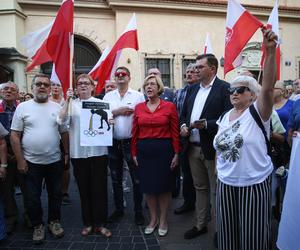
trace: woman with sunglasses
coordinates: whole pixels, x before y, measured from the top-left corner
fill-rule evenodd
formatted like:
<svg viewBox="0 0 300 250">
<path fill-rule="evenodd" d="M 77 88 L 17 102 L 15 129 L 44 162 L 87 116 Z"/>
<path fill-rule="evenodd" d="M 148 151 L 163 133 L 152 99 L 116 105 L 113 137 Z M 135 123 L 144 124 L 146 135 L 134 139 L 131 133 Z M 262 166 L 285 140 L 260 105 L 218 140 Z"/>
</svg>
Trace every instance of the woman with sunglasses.
<svg viewBox="0 0 300 250">
<path fill-rule="evenodd" d="M 273 165 L 267 149 L 266 142 L 263 132 L 254 119 L 250 111 L 252 104 L 258 115 L 269 137 L 270 133 L 270 117 L 272 113 L 273 101 L 273 89 L 276 79 L 276 69 L 275 54 L 277 35 L 270 30 L 262 29 L 264 39 L 263 43 L 266 50 L 266 57 L 261 90 L 256 100 L 255 99 L 258 92 L 257 81 L 253 78 L 249 76 L 239 76 L 233 80 L 231 84 L 230 93 L 230 99 L 233 106 L 231 110 L 218 120 L 219 129 L 213 143 L 217 153 L 217 168 L 218 176 L 217 199 L 217 234 L 219 250 L 247 250 L 256 249 L 265 250 L 270 249 L 271 213 L 271 181 L 270 176 L 273 169 Z"/>
</svg>

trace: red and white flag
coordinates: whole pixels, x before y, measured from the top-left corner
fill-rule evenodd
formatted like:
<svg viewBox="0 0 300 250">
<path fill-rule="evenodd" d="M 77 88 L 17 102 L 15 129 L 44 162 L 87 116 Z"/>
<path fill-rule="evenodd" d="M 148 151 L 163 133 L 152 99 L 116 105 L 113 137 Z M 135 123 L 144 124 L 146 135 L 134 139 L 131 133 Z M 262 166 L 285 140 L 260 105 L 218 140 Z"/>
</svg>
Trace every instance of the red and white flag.
<svg viewBox="0 0 300 250">
<path fill-rule="evenodd" d="M 259 20 L 248 12 L 240 3 L 235 0 L 228 0 L 226 23 L 225 51 L 224 62 L 224 75 L 235 68 L 241 65 L 242 61 L 240 55 L 244 47 L 251 38 L 258 28 L 262 27 L 263 25 Z"/>
<path fill-rule="evenodd" d="M 269 17 L 267 24 L 267 28 L 272 30 L 277 36 L 278 37 L 278 41 L 280 41 L 279 34 L 279 25 L 278 8 L 278 4 L 277 0 L 275 2 L 275 4 Z M 278 43 L 276 49 L 276 55 L 277 73 L 277 80 L 280 80 L 280 43 Z M 265 50 L 263 46 L 262 49 L 262 54 L 261 63 L 261 67 L 262 69 L 264 65 L 265 55 Z"/>
<path fill-rule="evenodd" d="M 89 73 L 94 79 L 98 79 L 98 83 L 95 91 L 97 95 L 103 90 L 105 81 L 106 80 L 110 79 L 112 73 L 118 62 L 122 49 L 131 48 L 137 50 L 139 49 L 138 44 L 137 32 L 136 17 L 134 13 L 125 30 L 114 45 L 105 58 L 101 61 L 99 59 L 98 63 L 94 66 L 93 70 Z"/>
<path fill-rule="evenodd" d="M 109 46 L 107 46 L 102 53 L 98 61 L 93 68 L 88 74 L 92 75 L 96 74 L 97 76 L 97 71 L 99 70 L 100 66 L 102 63 L 104 61 L 111 50 Z"/>
<path fill-rule="evenodd" d="M 73 0 L 64 0 L 60 8 L 54 21 L 45 27 L 42 28 L 25 36 L 22 40 L 23 45 L 26 47 L 28 56 L 33 60 L 28 66 L 27 71 L 32 70 L 36 66 L 48 62 L 53 62 L 55 65 L 55 72 L 60 82 L 65 94 L 70 84 L 70 63 L 72 41 L 73 31 L 73 24 L 74 2 Z"/>
<path fill-rule="evenodd" d="M 210 39 L 209 33 L 206 34 L 206 39 L 204 49 L 204 54 L 213 54 L 213 51 Z"/>
</svg>

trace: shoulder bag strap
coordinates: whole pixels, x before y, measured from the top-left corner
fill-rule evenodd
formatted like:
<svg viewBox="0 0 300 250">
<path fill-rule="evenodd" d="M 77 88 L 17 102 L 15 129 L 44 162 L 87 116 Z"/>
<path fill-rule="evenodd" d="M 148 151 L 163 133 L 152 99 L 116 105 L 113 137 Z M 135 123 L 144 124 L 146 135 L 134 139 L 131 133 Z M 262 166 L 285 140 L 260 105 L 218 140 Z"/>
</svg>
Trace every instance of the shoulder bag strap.
<svg viewBox="0 0 300 250">
<path fill-rule="evenodd" d="M 263 124 L 260 117 L 255 108 L 253 104 L 251 106 L 250 104 L 249 110 L 252 116 L 257 124 L 260 128 L 264 136 L 267 147 L 268 154 L 271 158 L 271 144 L 267 136 L 267 133 Z"/>
</svg>

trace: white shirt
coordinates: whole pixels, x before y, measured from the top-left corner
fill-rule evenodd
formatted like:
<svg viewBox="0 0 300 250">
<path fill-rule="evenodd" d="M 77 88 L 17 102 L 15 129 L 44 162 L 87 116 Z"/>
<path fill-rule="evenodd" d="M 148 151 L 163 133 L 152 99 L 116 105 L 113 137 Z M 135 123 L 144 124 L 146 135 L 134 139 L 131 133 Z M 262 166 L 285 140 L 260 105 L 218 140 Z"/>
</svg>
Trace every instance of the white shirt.
<svg viewBox="0 0 300 250">
<path fill-rule="evenodd" d="M 199 119 L 201 115 L 207 98 L 211 90 L 211 88 L 216 77 L 215 76 L 208 86 L 203 87 L 201 83 L 200 86 L 194 102 L 193 108 L 190 119 L 190 124 Z M 189 140 L 191 142 L 195 142 L 199 143 L 200 141 L 199 129 L 195 128 L 191 130 Z"/>
<path fill-rule="evenodd" d="M 80 117 L 82 105 L 82 100 L 76 99 L 77 100 L 72 101 L 72 106 L 71 113 L 72 115 L 70 120 L 69 118 L 70 124 L 69 134 L 70 140 L 70 158 L 87 158 L 97 156 L 107 155 L 107 147 L 105 146 L 80 146 Z M 96 98 L 92 97 L 88 98 L 90 99 L 83 100 L 84 101 L 102 102 L 102 101 Z"/>
<path fill-rule="evenodd" d="M 217 121 L 219 128 L 218 132 L 214 139 L 214 144 L 217 154 L 217 171 L 219 180 L 228 185 L 244 187 L 260 183 L 264 181 L 271 173 L 273 169 L 273 165 L 270 157 L 267 153 L 267 149 L 265 139 L 261 130 L 258 126 L 251 114 L 248 107 L 240 117 L 232 121 L 229 121 L 229 115 L 232 110 L 226 113 L 222 119 Z M 268 136 L 270 135 L 270 119 L 266 122 L 262 121 Z M 256 102 L 254 105 L 256 109 Z"/>
<path fill-rule="evenodd" d="M 120 96 L 118 89 L 112 91 L 108 93 L 104 96 L 103 101 L 108 102 L 109 102 L 110 106 L 110 109 L 113 111 L 121 107 L 128 107 L 134 109 L 137 104 L 145 101 L 144 95 L 141 93 L 130 88 L 129 88 L 123 97 Z M 129 116 L 118 116 L 115 118 L 115 122 L 113 130 L 113 137 L 118 140 L 131 138 L 132 136 L 131 131 L 132 133 L 133 115 L 133 114 Z"/>
<path fill-rule="evenodd" d="M 296 100 L 300 99 L 300 94 L 295 94 L 293 93 L 290 97 L 289 99 L 294 101 L 298 101 Z"/>
<path fill-rule="evenodd" d="M 50 164 L 60 160 L 61 159 L 60 144 L 60 133 L 68 131 L 66 126 L 59 126 L 56 119 L 61 109 L 60 105 L 51 101 L 44 103 L 37 103 L 33 99 L 19 104 L 16 109 L 12 122 L 11 129 L 16 131 L 23 132 L 21 141 L 24 158 L 28 161 L 37 164 Z"/>
</svg>

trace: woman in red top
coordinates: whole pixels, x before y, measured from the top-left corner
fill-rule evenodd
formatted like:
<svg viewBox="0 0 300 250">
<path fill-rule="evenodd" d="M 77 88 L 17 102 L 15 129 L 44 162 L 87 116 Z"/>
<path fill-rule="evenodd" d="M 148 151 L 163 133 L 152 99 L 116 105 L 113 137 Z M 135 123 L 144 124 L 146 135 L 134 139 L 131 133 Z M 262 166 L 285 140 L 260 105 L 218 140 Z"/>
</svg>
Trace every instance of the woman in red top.
<svg viewBox="0 0 300 250">
<path fill-rule="evenodd" d="M 159 228 L 158 232 L 159 236 L 164 236 L 168 233 L 167 215 L 167 211 L 171 201 L 172 181 L 172 176 L 173 170 L 176 166 L 178 161 L 179 145 L 179 128 L 178 117 L 176 107 L 173 103 L 165 101 L 160 99 L 160 95 L 163 91 L 164 87 L 162 81 L 158 76 L 150 75 L 145 80 L 143 86 L 143 92 L 148 96 L 148 101 L 138 104 L 135 108 L 132 135 L 132 155 L 139 172 L 141 192 L 146 194 L 146 200 L 149 208 L 151 220 L 149 225 L 145 229 L 145 234 L 151 234 L 159 223 Z M 158 203 L 160 207 L 160 219 L 158 219 L 157 208 Z"/>
</svg>

